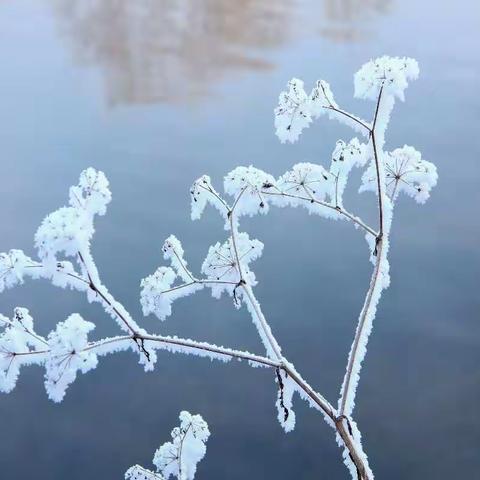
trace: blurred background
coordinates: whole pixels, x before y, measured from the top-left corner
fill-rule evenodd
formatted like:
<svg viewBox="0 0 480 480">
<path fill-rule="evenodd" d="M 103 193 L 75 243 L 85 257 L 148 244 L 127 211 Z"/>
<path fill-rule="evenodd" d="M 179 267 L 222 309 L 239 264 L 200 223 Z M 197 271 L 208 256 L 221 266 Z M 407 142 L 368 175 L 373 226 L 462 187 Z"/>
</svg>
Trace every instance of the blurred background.
<svg viewBox="0 0 480 480">
<path fill-rule="evenodd" d="M 392 284 L 382 299 L 360 384 L 355 412 L 376 477 L 389 480 L 475 478 L 480 468 L 480 369 L 479 224 L 480 138 L 478 134 L 480 62 L 479 34 L 480 8 L 475 0 L 439 1 L 392 0 L 69 0 L 0 0 L 0 172 L 0 251 L 19 247 L 34 257 L 33 234 L 45 215 L 67 202 L 68 188 L 87 165 L 105 171 L 114 196 L 107 215 L 99 220 L 92 249 L 106 286 L 148 330 L 180 335 L 263 352 L 245 309 L 236 312 L 230 299 L 212 300 L 206 291 L 177 303 L 168 321 L 140 317 L 139 281 L 161 264 L 162 241 L 172 232 L 183 241 L 190 265 L 198 271 L 210 244 L 225 237 L 221 220 L 212 210 L 198 223 L 189 219 L 189 187 L 194 179 L 207 172 L 219 189 L 224 175 L 236 166 L 253 164 L 277 176 L 299 160 L 328 164 L 337 138 L 351 139 L 351 130 L 322 118 L 293 145 L 281 145 L 273 133 L 273 112 L 279 93 L 293 75 L 304 79 L 309 89 L 318 77 L 329 81 L 341 106 L 370 118 L 373 104 L 353 99 L 353 73 L 370 58 L 384 54 L 416 57 L 422 76 L 407 89 L 405 103 L 396 105 L 386 143 L 389 149 L 412 144 L 439 167 L 440 182 L 424 207 L 402 196 L 396 214 L 391 248 Z M 145 375 L 133 354 L 120 354 L 103 359 L 96 370 L 77 379 L 60 406 L 49 402 L 43 390 L 41 368 L 24 369 L 15 392 L 0 396 L 1 478 L 49 480 L 119 479 L 134 462 L 149 466 L 155 449 L 167 439 L 181 409 L 203 414 L 213 433 L 206 458 L 199 466 L 197 479 L 339 479 L 348 478 L 332 433 L 318 414 L 296 399 L 297 428 L 286 436 L 276 420 L 273 372 L 254 370 L 243 364 L 224 365 L 190 357 L 160 353 L 156 371 Z M 265 244 L 264 256 L 252 265 L 260 282 L 255 291 L 286 354 L 311 383 L 334 402 L 337 397 L 357 319 L 371 272 L 364 237 L 347 222 L 328 222 L 298 210 L 273 210 L 267 217 L 245 220 L 242 227 Z M 89 305 L 80 293 L 58 290 L 44 282 L 30 282 L 0 296 L 0 312 L 9 316 L 15 305 L 29 307 L 40 332 L 45 333 L 75 311 L 97 324 L 97 338 L 117 331 L 98 305 Z M 374 222 L 374 195 L 357 193 L 359 172 L 350 179 L 347 207 Z"/>
</svg>

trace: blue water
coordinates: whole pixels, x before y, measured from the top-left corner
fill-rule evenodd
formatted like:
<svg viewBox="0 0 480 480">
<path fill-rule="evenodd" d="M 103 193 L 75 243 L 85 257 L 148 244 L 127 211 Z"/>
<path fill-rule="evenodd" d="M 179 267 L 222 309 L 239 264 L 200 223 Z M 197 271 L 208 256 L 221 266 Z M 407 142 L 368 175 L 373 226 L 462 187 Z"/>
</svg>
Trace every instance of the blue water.
<svg viewBox="0 0 480 480">
<path fill-rule="evenodd" d="M 160 247 L 170 232 L 182 239 L 191 266 L 198 269 L 210 244 L 224 238 L 222 223 L 214 211 L 195 224 L 189 220 L 189 185 L 200 175 L 207 172 L 219 187 L 224 174 L 239 164 L 253 164 L 276 175 L 303 159 L 327 164 L 336 139 L 352 135 L 346 128 L 322 119 L 293 146 L 281 145 L 274 135 L 272 110 L 286 81 L 295 74 L 310 84 L 319 77 L 328 80 L 342 105 L 369 117 L 373 105 L 352 99 L 352 74 L 369 58 L 382 54 L 414 56 L 421 65 L 421 78 L 407 90 L 407 102 L 396 106 L 387 139 L 388 148 L 411 144 L 437 165 L 441 179 L 429 202 L 422 207 L 403 197 L 396 212 L 391 249 L 392 285 L 382 299 L 359 388 L 356 415 L 376 478 L 389 480 L 476 478 L 480 467 L 480 414 L 480 302 L 478 293 L 479 263 L 480 138 L 478 134 L 480 62 L 478 25 L 480 9 L 474 0 L 447 2 L 405 0 L 322 2 L 311 0 L 190 1 L 104 0 L 75 1 L 5 0 L 0 3 L 0 154 L 0 251 L 20 247 L 33 256 L 33 234 L 43 217 L 66 202 L 68 189 L 83 168 L 93 166 L 106 172 L 114 195 L 107 216 L 99 219 L 92 249 L 106 285 L 148 330 L 197 338 L 262 353 L 262 349 L 245 310 L 236 311 L 229 299 L 213 300 L 205 292 L 179 302 L 167 322 L 140 316 L 139 281 L 162 263 Z M 46 400 L 40 368 L 24 369 L 16 391 L 0 397 L 0 478 L 45 480 L 120 479 L 127 467 L 137 462 L 148 466 L 156 448 L 166 440 L 182 408 L 203 414 L 213 433 L 206 458 L 199 466 L 197 479 L 342 479 L 347 477 L 331 432 L 317 413 L 296 401 L 297 429 L 286 436 L 276 420 L 273 372 L 161 353 L 155 373 L 145 374 L 131 353 L 102 359 L 97 370 L 77 379 L 60 406 Z M 252 265 L 260 282 L 255 291 L 286 354 L 313 385 L 335 402 L 371 269 L 363 236 L 349 224 L 310 217 L 302 210 L 274 210 L 266 217 L 246 220 L 241 227 L 265 243 L 264 256 Z M 97 324 L 97 337 L 117 332 L 98 305 L 88 305 L 80 293 L 60 291 L 43 282 L 30 283 L 0 296 L 0 312 L 8 315 L 16 304 L 30 309 L 40 332 L 45 333 L 74 311 Z M 359 176 L 352 177 L 346 204 L 373 222 L 374 196 L 356 193 Z"/>
</svg>

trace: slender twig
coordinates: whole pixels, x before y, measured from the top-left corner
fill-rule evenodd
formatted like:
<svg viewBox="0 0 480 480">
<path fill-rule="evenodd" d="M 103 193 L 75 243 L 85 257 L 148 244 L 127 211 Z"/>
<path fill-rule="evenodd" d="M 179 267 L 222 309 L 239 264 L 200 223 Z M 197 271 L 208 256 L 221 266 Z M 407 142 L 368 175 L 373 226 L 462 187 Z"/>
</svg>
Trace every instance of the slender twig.
<svg viewBox="0 0 480 480">
<path fill-rule="evenodd" d="M 315 203 L 335 211 L 351 220 L 354 223 L 363 229 L 367 232 L 377 238 L 377 232 L 370 227 L 357 216 L 350 213 L 342 207 L 318 200 L 313 197 L 306 197 L 299 195 L 289 194 L 281 191 L 277 192 L 270 191 L 266 190 L 262 190 L 262 193 L 268 195 L 282 196 L 284 197 L 293 198 L 311 203 Z"/>
<path fill-rule="evenodd" d="M 19 319 L 19 323 L 20 323 L 22 327 L 22 330 L 33 338 L 42 343 L 48 346 L 48 342 L 44 338 L 28 329 Z M 11 327 L 11 328 L 18 329 L 18 328 L 14 323 L 7 319 L 1 319 L 0 317 L 0 322 L 2 322 L 7 325 Z"/>
<path fill-rule="evenodd" d="M 374 303 L 373 301 L 377 295 L 378 289 L 382 288 L 380 282 L 381 273 L 383 270 L 386 257 L 383 250 L 385 241 L 384 235 L 389 233 L 385 231 L 384 218 L 384 183 L 383 172 L 377 148 L 375 130 L 377 120 L 381 101 L 383 88 L 381 88 L 379 94 L 377 102 L 371 135 L 372 145 L 376 170 L 377 184 L 379 224 L 379 233 L 376 240 L 375 251 L 376 257 L 374 269 L 363 307 L 360 315 L 358 324 L 349 357 L 345 376 L 341 391 L 339 406 L 339 414 L 344 415 L 350 399 L 354 394 L 352 387 L 354 384 L 354 368 L 360 361 L 360 346 L 365 338 L 368 337 L 368 321 L 373 313 Z"/>
<path fill-rule="evenodd" d="M 117 317 L 119 319 L 123 322 L 127 329 L 133 333 L 138 333 L 136 328 L 131 323 L 122 312 L 120 312 L 117 306 L 118 302 L 114 300 L 108 292 L 104 287 L 100 285 L 96 285 L 93 280 L 92 275 L 89 271 L 87 264 L 84 257 L 81 252 L 78 252 L 78 256 L 85 269 L 86 272 L 89 279 L 89 288 L 93 291 L 110 307 Z"/>
<path fill-rule="evenodd" d="M 363 122 L 358 118 L 353 115 L 352 115 L 345 111 L 336 107 L 330 106 L 324 106 L 325 109 L 333 111 L 346 117 L 357 123 L 361 126 L 367 130 L 367 133 L 371 131 L 371 129 L 368 125 Z"/>
<path fill-rule="evenodd" d="M 219 196 L 216 192 L 209 188 L 207 188 L 201 184 L 199 182 L 197 185 L 204 190 L 209 193 L 213 196 L 218 199 L 228 212 L 230 209 L 229 205 L 224 201 L 224 199 Z"/>
<path fill-rule="evenodd" d="M 243 195 L 247 188 L 246 185 L 240 192 L 235 200 L 233 205 L 231 209 L 229 210 L 228 215 L 230 226 L 232 246 L 233 246 L 235 256 L 236 264 L 238 268 L 240 279 L 239 281 L 242 282 L 244 280 L 243 278 L 241 265 L 237 247 L 236 237 L 237 233 L 237 226 L 234 219 L 234 213 L 240 199 Z"/>
<path fill-rule="evenodd" d="M 186 266 L 182 258 L 179 256 L 174 247 L 172 247 L 173 252 L 175 256 L 180 264 L 182 268 L 190 279 L 194 282 L 195 282 L 195 279 L 191 273 Z"/>
</svg>

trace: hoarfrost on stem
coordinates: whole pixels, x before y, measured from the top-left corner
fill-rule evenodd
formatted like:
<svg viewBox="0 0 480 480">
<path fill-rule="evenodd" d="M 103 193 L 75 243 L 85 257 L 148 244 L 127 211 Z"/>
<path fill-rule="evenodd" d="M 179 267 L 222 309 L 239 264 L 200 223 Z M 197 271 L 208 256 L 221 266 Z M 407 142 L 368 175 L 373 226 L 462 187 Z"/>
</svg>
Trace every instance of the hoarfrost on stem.
<svg viewBox="0 0 480 480">
<path fill-rule="evenodd" d="M 163 257 L 170 265 L 160 267 L 141 281 L 140 301 L 144 315 L 153 314 L 161 320 L 171 315 L 173 302 L 208 287 L 216 299 L 224 293 L 232 297 L 236 308 L 244 305 L 267 353 L 262 355 L 180 337 L 151 334 L 139 326 L 122 304 L 103 285 L 90 249 L 96 215 L 104 215 L 111 198 L 108 181 L 103 173 L 90 168 L 81 173 L 78 184 L 69 189 L 69 204 L 46 216 L 35 235 L 39 259 L 32 259 L 22 251 L 13 249 L 0 255 L 0 292 L 20 284 L 28 278 L 49 280 L 53 285 L 85 292 L 89 301 L 97 302 L 122 330 L 122 335 L 94 341 L 87 340 L 95 325 L 73 313 L 45 338 L 35 332 L 32 318 L 26 309 L 17 307 L 11 320 L 0 314 L 0 390 L 10 392 L 15 386 L 22 366 L 36 364 L 45 366 L 45 385 L 50 399 L 60 402 L 79 371 L 85 373 L 96 367 L 99 357 L 127 350 L 135 351 L 146 371 L 154 368 L 158 349 L 223 361 L 232 359 L 245 360 L 249 365 L 269 368 L 278 388 L 275 401 L 279 423 L 287 433 L 294 428 L 296 419 L 292 404 L 295 394 L 321 413 L 329 426 L 333 428 L 346 465 L 355 480 L 373 480 L 373 475 L 361 442 L 360 431 L 352 418 L 360 372 L 381 295 L 390 282 L 388 255 L 394 206 L 401 191 L 423 204 L 438 181 L 436 167 L 412 147 L 406 146 L 389 151 L 384 150 L 386 131 L 396 98 L 403 100 L 408 83 L 419 75 L 418 65 L 414 59 L 383 57 L 366 63 L 355 75 L 355 96 L 376 101 L 371 121 L 366 121 L 338 106 L 327 81 L 319 80 L 308 95 L 302 81 L 294 78 L 289 82 L 287 91 L 281 93 L 275 113 L 275 129 L 281 142 L 296 142 L 305 127 L 324 114 L 352 128 L 360 137 L 338 141 L 327 165 L 301 162 L 277 177 L 251 166 L 239 166 L 226 175 L 223 183 L 226 199 L 213 187 L 210 177 L 203 175 L 190 187 L 192 220 L 200 218 L 208 204 L 213 206 L 225 221 L 226 239 L 211 245 L 197 277 L 188 266 L 181 242 L 171 234 L 162 246 Z M 374 267 L 358 322 L 336 408 L 308 383 L 285 356 L 254 292 L 258 280 L 249 265 L 263 253 L 263 244 L 239 229 L 242 217 L 267 213 L 274 207 L 304 207 L 311 213 L 327 218 L 348 220 L 364 233 Z M 181 425 L 172 431 L 172 441 L 161 446 L 155 456 L 156 473 L 137 465 L 127 471 L 126 478 L 133 480 L 167 479 L 172 475 L 181 480 L 193 479 L 198 461 L 204 456 L 208 427 L 201 417 L 181 412 Z M 360 191 L 372 191 L 376 194 L 377 225 L 373 227 L 345 207 L 344 196 L 350 172 L 355 168 L 364 169 Z"/>
</svg>

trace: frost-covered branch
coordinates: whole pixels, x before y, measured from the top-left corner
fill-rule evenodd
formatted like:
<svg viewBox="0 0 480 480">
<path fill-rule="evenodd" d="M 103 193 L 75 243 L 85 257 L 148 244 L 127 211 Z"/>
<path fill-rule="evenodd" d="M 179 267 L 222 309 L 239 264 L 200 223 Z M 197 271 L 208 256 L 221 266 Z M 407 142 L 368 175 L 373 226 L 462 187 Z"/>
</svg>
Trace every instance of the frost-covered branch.
<svg viewBox="0 0 480 480">
<path fill-rule="evenodd" d="M 0 315 L 4 331 L 0 335 L 0 389 L 7 392 L 14 388 L 22 366 L 36 364 L 46 367 L 45 384 L 49 398 L 59 402 L 79 372 L 85 373 L 96 367 L 99 357 L 125 350 L 135 351 L 146 371 L 154 368 L 157 350 L 196 355 L 222 361 L 245 360 L 251 365 L 268 367 L 277 386 L 276 406 L 278 420 L 287 433 L 295 427 L 294 399 L 297 395 L 322 414 L 327 424 L 334 429 L 345 463 L 355 480 L 373 480 L 373 474 L 361 442 L 361 434 L 352 416 L 361 367 L 379 300 L 390 281 L 388 255 L 393 208 L 401 191 L 423 204 L 437 181 L 436 167 L 408 145 L 389 152 L 384 150 L 386 131 L 396 98 L 403 100 L 408 82 L 418 77 L 418 65 L 413 59 L 382 57 L 365 64 L 355 76 L 355 96 L 376 101 L 371 123 L 339 107 L 327 82 L 319 80 L 308 95 L 301 80 L 293 79 L 281 95 L 275 113 L 276 132 L 281 141 L 296 142 L 304 128 L 324 114 L 349 126 L 363 137 L 337 141 L 328 166 L 300 162 L 278 177 L 251 166 L 238 166 L 224 177 L 225 196 L 215 189 L 208 175 L 201 176 L 191 187 L 191 217 L 199 220 L 207 205 L 214 206 L 225 222 L 226 237 L 210 247 L 197 275 L 188 265 L 181 242 L 171 234 L 164 243 L 162 253 L 169 266 L 161 266 L 141 281 L 140 300 L 144 316 L 153 314 L 162 321 L 171 315 L 174 302 L 207 287 L 215 299 L 225 294 L 231 297 L 236 308 L 245 307 L 265 349 L 265 356 L 188 339 L 147 333 L 103 284 L 90 250 L 96 216 L 105 214 L 111 195 L 105 174 L 90 168 L 81 173 L 78 185 L 70 187 L 69 204 L 48 215 L 34 236 L 39 258 L 35 261 L 17 249 L 0 255 L 0 291 L 22 283 L 25 278 L 43 278 L 58 286 L 86 293 L 89 302 L 98 302 L 115 321 L 124 334 L 96 341 L 87 340 L 95 325 L 74 313 L 44 337 L 35 332 L 32 318 L 26 309 L 16 308 L 12 320 Z M 262 255 L 264 245 L 240 229 L 242 217 L 268 213 L 271 207 L 304 207 L 311 214 L 334 220 L 348 220 L 365 234 L 373 271 L 350 351 L 337 409 L 305 380 L 283 352 L 255 294 L 257 279 L 250 265 Z M 138 466 L 133 467 L 125 474 L 129 479 L 158 480 L 174 475 L 181 480 L 192 480 L 198 459 L 182 460 L 194 436 L 196 417 L 182 411 L 180 428 L 174 429 L 173 441 L 161 447 L 156 456 L 157 473 Z M 374 228 L 344 206 L 343 197 L 353 168 L 364 169 L 359 192 L 372 191 L 377 195 L 378 227 Z M 197 454 L 205 451 L 197 444 Z"/>
</svg>

